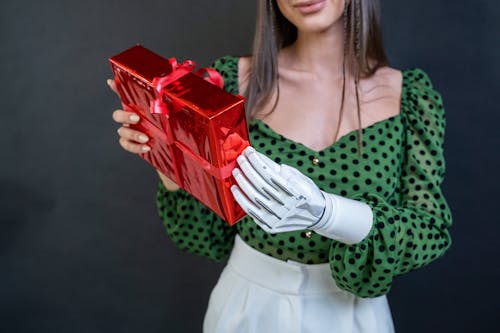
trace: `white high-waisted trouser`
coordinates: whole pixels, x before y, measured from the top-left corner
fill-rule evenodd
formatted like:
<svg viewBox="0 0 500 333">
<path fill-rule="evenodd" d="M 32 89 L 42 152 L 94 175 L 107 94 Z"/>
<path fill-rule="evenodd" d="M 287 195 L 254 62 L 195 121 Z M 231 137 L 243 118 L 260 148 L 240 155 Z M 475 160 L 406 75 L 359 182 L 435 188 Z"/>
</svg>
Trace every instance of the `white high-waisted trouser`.
<svg viewBox="0 0 500 333">
<path fill-rule="evenodd" d="M 345 333 L 389 333 L 394 332 L 391 314 L 386 296 L 374 298 L 360 298 L 337 287 L 332 277 L 328 264 L 307 265 L 292 261 L 284 261 L 276 259 L 255 250 L 245 243 L 240 237 L 236 236 L 234 247 L 227 265 L 223 271 L 211 295 L 204 321 L 203 333 L 320 333 L 324 332 Z"/>
</svg>

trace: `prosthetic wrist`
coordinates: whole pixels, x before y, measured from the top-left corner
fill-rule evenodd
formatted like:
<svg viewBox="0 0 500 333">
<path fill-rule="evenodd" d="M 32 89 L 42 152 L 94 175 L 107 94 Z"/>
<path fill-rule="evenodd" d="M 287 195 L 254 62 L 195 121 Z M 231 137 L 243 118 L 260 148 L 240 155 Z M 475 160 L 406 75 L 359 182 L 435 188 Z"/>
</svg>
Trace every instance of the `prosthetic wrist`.
<svg viewBox="0 0 500 333">
<path fill-rule="evenodd" d="M 318 222 L 309 228 L 319 234 L 332 239 L 348 244 L 354 244 L 359 242 L 365 238 L 371 229 L 373 222 L 373 213 L 371 207 L 364 203 L 333 194 L 327 193 L 322 191 L 325 201 L 325 209 L 321 217 Z"/>
</svg>

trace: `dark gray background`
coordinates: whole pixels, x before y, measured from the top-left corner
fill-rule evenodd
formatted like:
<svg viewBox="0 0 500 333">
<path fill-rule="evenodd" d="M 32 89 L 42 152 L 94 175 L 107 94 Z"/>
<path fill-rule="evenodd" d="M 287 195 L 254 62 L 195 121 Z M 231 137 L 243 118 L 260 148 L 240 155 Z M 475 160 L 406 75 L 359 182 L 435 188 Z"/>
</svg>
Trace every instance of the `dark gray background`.
<svg viewBox="0 0 500 333">
<path fill-rule="evenodd" d="M 203 258 L 183 253 L 172 246 L 156 214 L 154 202 L 157 179 L 152 169 L 144 161 L 119 149 L 111 113 L 120 103 L 104 82 L 111 75 L 107 58 L 138 42 L 164 55 L 195 59 L 203 67 L 222 54 L 249 54 L 253 32 L 255 9 L 254 1 L 207 0 L 179 1 L 96 1 L 12 1 L 0 3 L 1 144 L 0 201 L 0 332 L 198 332 L 211 288 L 223 266 Z M 436 88 L 442 93 L 447 111 L 446 155 L 447 173 L 444 189 L 454 216 L 453 246 L 443 258 L 429 266 L 397 279 L 389 296 L 397 332 L 489 332 L 497 320 L 500 273 L 498 251 L 499 119 L 499 3 L 494 1 L 411 1 L 383 0 L 385 43 L 392 65 L 399 68 L 419 66 L 429 73 Z"/>
</svg>

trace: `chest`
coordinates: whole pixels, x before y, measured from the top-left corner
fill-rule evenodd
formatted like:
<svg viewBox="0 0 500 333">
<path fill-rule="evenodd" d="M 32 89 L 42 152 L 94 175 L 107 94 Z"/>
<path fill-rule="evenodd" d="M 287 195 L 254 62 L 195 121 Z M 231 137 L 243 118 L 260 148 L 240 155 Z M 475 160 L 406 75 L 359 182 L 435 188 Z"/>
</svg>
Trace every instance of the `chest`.
<svg viewBox="0 0 500 333">
<path fill-rule="evenodd" d="M 355 197 L 366 192 L 375 193 L 388 200 L 397 200 L 400 185 L 401 167 L 404 151 L 405 132 L 403 123 L 400 116 L 396 116 L 371 125 L 363 130 L 363 144 L 361 157 L 358 151 L 357 132 L 353 131 L 346 134 L 335 143 L 318 151 L 311 150 L 302 143 L 294 142 L 275 132 L 271 128 L 261 121 L 254 121 L 251 127 L 251 140 L 254 147 L 277 162 L 293 166 L 310 178 L 324 191 L 348 197 Z"/>
<path fill-rule="evenodd" d="M 368 86 L 360 84 L 356 92 L 354 84 L 346 84 L 344 94 L 342 90 L 342 84 L 337 82 L 324 83 L 320 82 L 312 82 L 308 85 L 285 82 L 280 82 L 280 88 L 263 109 L 274 109 L 261 119 L 278 133 L 294 141 L 299 142 L 313 150 L 319 151 L 329 146 L 345 135 L 360 127 L 365 128 L 385 119 L 395 116 L 400 113 L 400 90 L 397 85 L 380 84 Z"/>
</svg>

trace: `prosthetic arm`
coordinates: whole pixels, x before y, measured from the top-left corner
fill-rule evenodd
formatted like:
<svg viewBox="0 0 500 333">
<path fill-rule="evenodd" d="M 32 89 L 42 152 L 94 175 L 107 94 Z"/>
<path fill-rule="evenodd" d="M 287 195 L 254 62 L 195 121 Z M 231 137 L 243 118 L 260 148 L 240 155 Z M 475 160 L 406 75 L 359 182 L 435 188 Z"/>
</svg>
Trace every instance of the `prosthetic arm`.
<svg viewBox="0 0 500 333">
<path fill-rule="evenodd" d="M 239 167 L 233 170 L 233 175 L 238 185 L 233 185 L 231 190 L 235 199 L 243 209 L 261 228 L 270 233 L 276 233 L 308 229 L 326 237 L 349 244 L 354 244 L 359 242 L 367 236 L 372 226 L 373 220 L 372 209 L 365 203 L 321 191 L 313 181 L 295 168 L 283 164 L 279 165 L 251 147 L 247 147 L 237 160 Z"/>
</svg>

